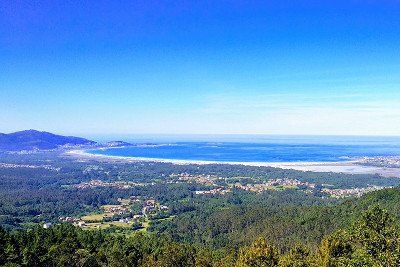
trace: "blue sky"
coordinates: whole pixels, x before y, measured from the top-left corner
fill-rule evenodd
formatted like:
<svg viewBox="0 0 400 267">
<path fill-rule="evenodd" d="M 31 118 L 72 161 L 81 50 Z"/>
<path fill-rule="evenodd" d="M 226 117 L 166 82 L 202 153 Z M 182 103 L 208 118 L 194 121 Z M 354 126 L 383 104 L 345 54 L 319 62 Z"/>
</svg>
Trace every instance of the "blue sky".
<svg viewBox="0 0 400 267">
<path fill-rule="evenodd" d="M 400 1 L 9 1 L 0 1 L 0 133 L 32 128 L 66 134 L 88 135 L 111 134 L 289 134 L 354 135 L 400 135 Z"/>
</svg>

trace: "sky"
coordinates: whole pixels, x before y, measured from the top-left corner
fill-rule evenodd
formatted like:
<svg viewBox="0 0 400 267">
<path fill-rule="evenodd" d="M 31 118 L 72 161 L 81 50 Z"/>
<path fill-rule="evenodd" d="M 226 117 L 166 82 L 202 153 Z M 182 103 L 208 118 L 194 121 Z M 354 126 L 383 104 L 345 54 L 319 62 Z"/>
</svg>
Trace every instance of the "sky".
<svg viewBox="0 0 400 267">
<path fill-rule="evenodd" d="M 26 129 L 35 129 L 70 135 L 151 134 L 274 134 L 299 135 L 400 135 L 400 1 L 311 1 L 153 1 L 149 0 L 137 1 L 34 1 L 4 0 L 0 3 L 0 132 L 11 132 Z"/>
</svg>

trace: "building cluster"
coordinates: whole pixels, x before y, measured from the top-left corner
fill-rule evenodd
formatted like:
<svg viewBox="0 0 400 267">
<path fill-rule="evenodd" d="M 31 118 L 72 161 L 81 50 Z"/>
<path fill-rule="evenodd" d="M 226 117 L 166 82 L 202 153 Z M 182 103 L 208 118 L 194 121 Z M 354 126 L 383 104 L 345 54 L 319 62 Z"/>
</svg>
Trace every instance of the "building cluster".
<svg viewBox="0 0 400 267">
<path fill-rule="evenodd" d="M 209 175 L 200 174 L 198 175 L 193 175 L 186 173 L 181 173 L 179 174 L 172 174 L 171 173 L 170 178 L 177 179 L 178 181 L 185 182 L 193 182 L 204 185 L 209 186 L 216 186 L 215 181 L 221 178 L 218 177 Z"/>
<path fill-rule="evenodd" d="M 101 171 L 105 170 L 100 166 L 96 165 L 91 165 L 89 166 L 88 166 L 82 171 L 84 174 L 94 171 Z"/>
<path fill-rule="evenodd" d="M 315 188 L 315 184 L 307 182 L 303 182 L 296 179 L 275 179 L 260 183 L 249 183 L 243 184 L 238 182 L 231 184 L 227 187 L 221 187 L 221 186 L 208 190 L 199 190 L 195 191 L 195 195 L 222 195 L 226 194 L 230 192 L 232 188 L 258 193 L 268 190 L 272 190 L 278 188 L 291 188 L 306 187 L 311 189 Z M 213 186 L 217 186 L 214 183 Z"/>
<path fill-rule="evenodd" d="M 62 222 L 67 222 L 79 227 L 82 227 L 86 225 L 85 221 L 82 220 L 78 218 L 70 217 L 65 217 L 61 216 L 63 217 L 59 217 L 59 221 Z"/>
<path fill-rule="evenodd" d="M 48 170 L 56 171 L 60 171 L 61 168 L 56 168 L 49 165 L 36 165 L 20 164 L 16 164 L 0 163 L 0 168 L 25 168 L 38 169 L 40 168 Z"/>
<path fill-rule="evenodd" d="M 266 182 L 265 184 L 270 186 L 274 186 L 293 187 L 299 187 L 303 186 L 304 187 L 315 188 L 315 184 L 307 182 L 303 182 L 296 179 L 274 179 Z"/>
<path fill-rule="evenodd" d="M 113 182 L 106 182 L 99 180 L 92 180 L 88 182 L 83 182 L 72 186 L 75 188 L 80 189 L 94 188 L 99 187 L 113 187 L 119 189 L 127 189 L 138 186 L 142 186 L 146 185 L 142 183 L 126 182 L 121 181 Z"/>
<path fill-rule="evenodd" d="M 115 215 L 122 215 L 128 213 L 129 213 L 130 210 L 127 207 L 119 205 L 111 205 L 107 206 L 104 206 L 103 209 L 106 213 L 109 213 Z"/>
<path fill-rule="evenodd" d="M 137 223 L 143 218 L 156 214 L 163 211 L 168 211 L 170 207 L 161 204 L 154 199 L 150 198 L 150 200 L 140 196 L 132 196 L 128 199 L 123 199 L 119 198 L 118 201 L 122 204 L 116 205 L 105 205 L 101 207 L 106 215 L 102 218 L 112 218 L 117 215 L 119 219 L 115 219 L 115 221 L 107 221 L 110 223 L 114 223 L 116 222 L 128 224 Z M 66 217 L 60 217 L 59 220 L 63 222 L 68 222 L 73 224 L 79 227 L 91 227 L 94 223 L 85 223 L 85 221 L 80 218 Z M 140 214 L 131 215 L 131 203 L 143 203 L 142 209 Z"/>
<path fill-rule="evenodd" d="M 52 227 L 52 223 L 48 222 L 49 223 L 44 223 L 43 226 L 44 229 L 48 229 Z"/>
<path fill-rule="evenodd" d="M 152 214 L 156 214 L 157 212 L 164 211 L 168 211 L 170 207 L 163 205 L 162 205 L 155 200 L 153 199 L 148 199 L 143 202 L 143 205 L 141 213 L 142 214 L 136 214 L 131 217 L 123 218 L 119 219 L 119 222 L 124 223 L 130 224 L 130 223 L 139 221 L 140 219 L 148 216 Z M 141 201 L 136 197 L 131 197 L 131 199 L 135 202 Z"/>
<path fill-rule="evenodd" d="M 129 224 L 133 222 L 137 222 L 137 221 L 145 216 L 142 215 L 134 215 L 134 216 L 126 218 L 122 218 L 118 220 L 118 222 L 123 223 Z"/>
<path fill-rule="evenodd" d="M 150 214 L 155 213 L 159 211 L 168 211 L 169 209 L 169 207 L 164 205 L 162 205 L 154 200 L 155 199 L 148 199 L 143 203 L 142 214 L 142 215 L 147 216 Z"/>
<path fill-rule="evenodd" d="M 135 203 L 136 201 L 136 203 L 141 201 L 140 198 L 142 197 L 138 196 L 132 196 L 129 198 L 130 202 Z M 118 200 L 121 201 L 120 197 Z"/>
<path fill-rule="evenodd" d="M 264 191 L 273 189 L 278 187 L 295 188 L 303 186 L 301 187 L 315 188 L 315 184 L 307 182 L 303 182 L 296 179 L 274 179 L 268 181 L 264 183 L 249 183 L 244 185 L 238 182 L 234 184 L 233 183 L 233 187 L 239 189 L 247 191 L 255 192 L 256 193 L 260 193 Z"/>
<path fill-rule="evenodd" d="M 224 195 L 232 191 L 230 190 L 232 189 L 226 189 L 222 187 L 219 187 L 214 189 L 208 190 L 199 190 L 195 191 L 195 194 L 198 195 Z"/>
<path fill-rule="evenodd" d="M 366 157 L 358 158 L 356 161 L 357 164 L 365 165 L 369 166 L 373 166 L 391 168 L 400 168 L 400 157 L 398 156 L 380 156 L 376 157 Z"/>
<path fill-rule="evenodd" d="M 359 197 L 366 193 L 377 190 L 380 190 L 386 187 L 378 186 L 368 186 L 370 187 L 363 188 L 359 188 L 341 189 L 333 189 L 323 188 L 321 191 L 329 195 L 334 198 L 356 197 Z"/>
<path fill-rule="evenodd" d="M 63 217 L 59 217 L 59 221 L 61 222 L 65 222 L 74 223 L 80 221 L 80 219 L 72 217 L 70 217 L 66 216 L 68 217 L 61 216 Z"/>
</svg>

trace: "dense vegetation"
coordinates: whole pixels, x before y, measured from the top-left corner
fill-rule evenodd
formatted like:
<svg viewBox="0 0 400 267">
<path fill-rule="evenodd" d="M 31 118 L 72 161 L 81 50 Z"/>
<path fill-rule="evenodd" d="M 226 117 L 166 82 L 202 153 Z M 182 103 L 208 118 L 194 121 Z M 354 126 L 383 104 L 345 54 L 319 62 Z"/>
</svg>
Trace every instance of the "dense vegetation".
<svg viewBox="0 0 400 267">
<path fill-rule="evenodd" d="M 368 184 L 391 186 L 398 184 L 398 179 L 381 178 L 375 175 L 353 175 L 330 173 L 314 173 L 263 167 L 220 165 L 178 165 L 163 163 L 79 160 L 62 156 L 55 151 L 28 155 L 2 154 L 0 163 L 7 164 L 0 168 L 0 265 L 20 266 L 397 266 L 399 248 L 397 241 L 399 234 L 396 226 L 400 220 L 400 189 L 396 188 L 371 192 L 360 198 L 351 198 L 344 200 L 330 198 L 322 193 L 319 186 L 327 183 L 332 188 L 352 188 Z M 118 198 L 127 198 L 131 196 L 148 196 L 169 207 L 170 220 L 152 220 L 146 232 L 140 234 L 133 229 L 123 230 L 113 227 L 103 231 L 83 230 L 68 224 L 59 224 L 58 217 L 63 216 L 79 216 L 99 211 L 101 205 L 118 203 Z M 243 183 L 281 178 L 295 179 L 317 184 L 314 190 L 268 190 L 258 194 L 236 189 L 225 195 L 202 196 L 194 194 L 195 190 L 206 190 L 208 186 L 194 182 L 168 183 L 169 175 L 178 173 L 218 176 L 233 182 L 239 181 Z M 136 182 L 144 185 L 124 189 L 105 187 L 79 189 L 71 186 L 94 179 L 111 182 L 126 181 Z M 52 228 L 44 230 L 41 226 L 45 222 L 57 223 Z M 390 216 L 383 210 L 390 210 Z"/>
<path fill-rule="evenodd" d="M 299 242 L 315 247 L 325 235 L 329 234 L 337 229 L 345 227 L 358 217 L 371 206 L 379 205 L 393 212 L 397 221 L 400 219 L 400 189 L 387 189 L 370 193 L 358 199 L 351 199 L 335 205 L 315 205 L 299 204 L 302 198 L 297 198 L 298 204 L 289 204 L 292 198 L 296 198 L 296 193 L 290 191 L 285 194 L 277 194 L 278 198 L 271 196 L 264 200 L 265 205 L 255 205 L 253 201 L 251 205 L 242 204 L 223 209 L 214 209 L 205 207 L 198 212 L 194 211 L 185 213 L 179 216 L 172 221 L 163 222 L 152 226 L 152 230 L 159 233 L 167 233 L 175 239 L 184 242 L 189 242 L 216 247 L 228 247 L 235 248 L 249 243 L 261 235 L 266 236 L 277 246 L 284 251 L 288 250 L 294 245 Z M 276 203 L 280 199 L 283 203 Z"/>
<path fill-rule="evenodd" d="M 7 232 L 0 228 L 0 264 L 4 266 L 158 266 L 166 267 L 187 266 L 235 266 L 239 267 L 276 266 L 398 266 L 400 262 L 400 231 L 389 213 L 377 206 L 366 211 L 355 223 L 346 229 L 337 231 L 330 235 L 325 237 L 315 250 L 300 244 L 294 246 L 285 254 L 265 237 L 260 237 L 248 246 L 241 247 L 237 250 L 213 249 L 175 242 L 164 236 L 160 237 L 141 235 L 140 234 L 129 237 L 105 234 L 100 231 L 84 231 L 69 225 L 59 225 L 49 229 L 42 229 L 37 227 L 29 231 L 23 231 Z"/>
</svg>

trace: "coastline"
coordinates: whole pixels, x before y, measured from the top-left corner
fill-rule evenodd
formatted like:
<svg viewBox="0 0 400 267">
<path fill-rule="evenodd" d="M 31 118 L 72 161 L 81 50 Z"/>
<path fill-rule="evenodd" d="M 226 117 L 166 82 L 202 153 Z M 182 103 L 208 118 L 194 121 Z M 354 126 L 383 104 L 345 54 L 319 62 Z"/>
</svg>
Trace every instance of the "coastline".
<svg viewBox="0 0 400 267">
<path fill-rule="evenodd" d="M 180 165 L 205 165 L 210 164 L 233 165 L 237 165 L 259 167 L 271 167 L 275 168 L 299 170 L 299 171 L 324 172 L 344 173 L 353 174 L 378 174 L 384 177 L 393 177 L 400 178 L 400 168 L 394 168 L 360 165 L 357 160 L 353 160 L 338 162 L 235 162 L 217 161 L 195 160 L 183 160 L 173 159 L 151 158 L 123 156 L 102 155 L 89 153 L 87 150 L 72 150 L 65 152 L 65 154 L 79 158 L 98 159 L 113 161 L 136 162 L 147 162 L 168 163 Z"/>
</svg>

